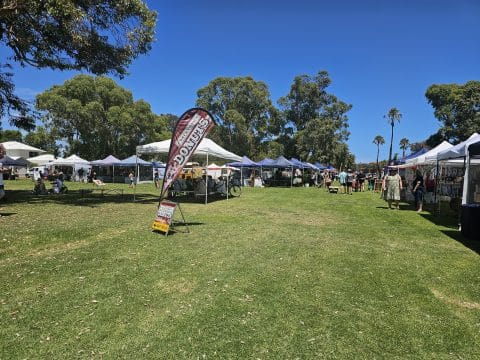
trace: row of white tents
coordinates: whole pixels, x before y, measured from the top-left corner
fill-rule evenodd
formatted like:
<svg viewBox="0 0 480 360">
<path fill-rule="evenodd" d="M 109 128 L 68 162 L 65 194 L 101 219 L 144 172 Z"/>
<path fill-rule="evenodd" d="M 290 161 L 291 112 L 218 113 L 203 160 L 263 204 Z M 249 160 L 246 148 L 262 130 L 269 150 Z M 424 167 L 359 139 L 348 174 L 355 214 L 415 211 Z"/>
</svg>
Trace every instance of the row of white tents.
<svg viewBox="0 0 480 360">
<path fill-rule="evenodd" d="M 476 199 L 475 194 L 480 186 L 480 152 L 477 150 L 480 146 L 480 134 L 474 133 L 466 140 L 456 145 L 453 145 L 445 141 L 434 148 L 423 154 L 413 158 L 406 160 L 404 164 L 397 166 L 400 168 L 410 168 L 420 166 L 434 166 L 438 169 L 440 167 L 465 167 L 463 183 L 462 200 L 462 204 L 472 203 Z"/>
</svg>

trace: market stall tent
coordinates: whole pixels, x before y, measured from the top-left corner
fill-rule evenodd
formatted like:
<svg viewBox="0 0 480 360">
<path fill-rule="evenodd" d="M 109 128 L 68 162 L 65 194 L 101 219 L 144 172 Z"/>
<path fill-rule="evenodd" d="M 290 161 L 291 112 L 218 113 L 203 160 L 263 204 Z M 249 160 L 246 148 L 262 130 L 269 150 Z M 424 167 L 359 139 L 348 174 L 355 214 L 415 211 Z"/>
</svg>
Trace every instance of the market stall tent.
<svg viewBox="0 0 480 360">
<path fill-rule="evenodd" d="M 47 164 L 54 161 L 55 160 L 55 156 L 51 154 L 44 154 L 28 158 L 26 159 L 28 162 L 39 166 Z"/>
<path fill-rule="evenodd" d="M 225 160 L 236 161 L 240 161 L 243 159 L 241 157 L 223 148 L 208 138 L 204 138 L 200 143 L 194 153 L 194 155 L 202 155 L 207 157 L 207 166 L 208 164 L 208 157 L 212 158 L 216 158 Z M 168 154 L 170 148 L 170 144 L 171 140 L 169 139 L 160 142 L 156 142 L 144 145 L 136 146 L 137 154 Z"/>
<path fill-rule="evenodd" d="M 83 172 L 86 173 L 90 170 L 91 166 L 89 161 L 83 159 L 76 155 L 72 155 L 66 158 L 59 158 L 50 163 L 46 164 L 48 167 L 63 170 L 61 169 L 67 168 L 71 168 L 71 172 L 69 171 L 65 173 L 66 177 L 72 180 L 78 180 L 77 175 L 79 170 L 82 169 Z"/>
</svg>

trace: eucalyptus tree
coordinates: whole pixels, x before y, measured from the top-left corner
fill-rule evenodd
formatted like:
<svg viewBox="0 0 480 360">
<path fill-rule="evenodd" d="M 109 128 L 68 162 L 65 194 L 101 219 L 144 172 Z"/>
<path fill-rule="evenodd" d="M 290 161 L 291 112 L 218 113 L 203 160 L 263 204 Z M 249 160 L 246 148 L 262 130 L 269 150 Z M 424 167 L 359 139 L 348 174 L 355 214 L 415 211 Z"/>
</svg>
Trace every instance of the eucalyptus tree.
<svg viewBox="0 0 480 360">
<path fill-rule="evenodd" d="M 149 51 L 154 40 L 154 33 L 156 22 L 156 13 L 148 9 L 145 1 L 137 0 L 16 0 L 0 1 L 0 46 L 6 51 L 0 64 L 0 117 L 7 115 L 11 124 L 24 129 L 34 129 L 34 122 L 29 104 L 15 94 L 12 69 L 14 64 L 60 70 L 85 70 L 94 74 L 112 74 L 122 76 L 127 75 L 127 68 L 134 58 Z"/>
<path fill-rule="evenodd" d="M 406 138 L 402 138 L 399 143 L 400 148 L 402 151 L 402 156 L 404 159 L 405 155 L 405 150 L 409 148 L 410 144 L 408 139 Z"/>
<path fill-rule="evenodd" d="M 206 86 L 197 91 L 197 106 L 203 107 L 211 113 L 215 119 L 217 126 L 214 127 L 210 136 L 221 145 L 233 152 L 255 158 L 262 148 L 262 142 L 279 133 L 282 126 L 282 120 L 271 101 L 268 86 L 263 82 L 257 81 L 250 77 L 238 77 L 232 78 L 220 77 L 213 80 Z"/>
<path fill-rule="evenodd" d="M 54 86 L 36 97 L 36 106 L 42 113 L 42 120 L 46 127 L 52 130 L 59 140 L 66 142 L 68 146 L 67 153 L 75 153 L 90 159 L 97 159 L 112 154 L 118 157 L 125 157 L 134 154 L 136 145 L 155 140 L 151 134 L 161 134 L 167 130 L 167 122 L 152 112 L 149 104 L 142 100 L 134 101 L 131 92 L 119 86 L 111 79 L 103 76 L 93 77 L 89 75 L 78 75 L 62 84 Z"/>
<path fill-rule="evenodd" d="M 335 153 L 340 147 L 345 156 L 344 150 L 349 148 L 339 146 L 345 143 L 349 137 L 347 112 L 353 107 L 326 91 L 331 82 L 327 71 L 319 71 L 316 76 L 303 75 L 295 77 L 287 95 L 279 99 L 279 104 L 283 113 L 286 123 L 292 127 L 298 156 L 304 159 L 330 163 L 336 159 Z"/>
<path fill-rule="evenodd" d="M 382 146 L 385 142 L 384 138 L 380 135 L 376 135 L 373 141 L 373 143 L 377 146 L 377 150 L 376 163 L 377 172 L 380 173 L 379 162 L 379 149 L 381 144 Z"/>
<path fill-rule="evenodd" d="M 440 129 L 427 140 L 427 144 L 432 147 L 438 144 L 444 140 L 455 143 L 465 140 L 475 132 L 480 132 L 480 81 L 469 81 L 463 85 L 457 84 L 449 84 L 433 85 L 428 88 L 425 95 L 428 101 L 432 106 L 434 110 L 434 114 L 441 124 Z"/>
<path fill-rule="evenodd" d="M 397 108 L 394 107 L 389 110 L 388 115 L 384 115 L 384 118 L 388 119 L 388 123 L 390 124 L 391 128 L 391 132 L 390 145 L 389 152 L 388 165 L 390 165 L 392 158 L 392 150 L 393 142 L 394 128 L 395 122 L 400 122 L 401 117 L 402 119 L 402 115 L 400 112 Z"/>
</svg>

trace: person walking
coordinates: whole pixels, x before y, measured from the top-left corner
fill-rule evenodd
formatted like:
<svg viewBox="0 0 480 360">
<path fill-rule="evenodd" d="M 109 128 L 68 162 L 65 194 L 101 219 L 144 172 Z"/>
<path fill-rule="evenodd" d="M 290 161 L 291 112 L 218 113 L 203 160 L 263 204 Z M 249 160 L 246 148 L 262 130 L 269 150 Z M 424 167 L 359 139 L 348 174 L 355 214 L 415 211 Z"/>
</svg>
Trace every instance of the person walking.
<svg viewBox="0 0 480 360">
<path fill-rule="evenodd" d="M 415 207 L 418 213 L 423 211 L 423 202 L 425 190 L 424 182 L 424 178 L 419 170 L 417 170 L 415 179 L 412 185 L 415 201 Z"/>
<path fill-rule="evenodd" d="M 129 180 L 129 186 L 130 188 L 134 188 L 135 186 L 135 181 L 133 172 L 130 172 L 128 176 Z"/>
<path fill-rule="evenodd" d="M 389 174 L 384 177 L 382 187 L 385 192 L 386 190 L 386 198 L 388 205 L 388 209 L 399 209 L 400 191 L 403 189 L 401 177 L 400 176 L 395 168 L 391 168 L 389 171 Z"/>
<path fill-rule="evenodd" d="M 2 160 L 6 154 L 6 150 L 3 144 L 1 142 L 0 144 L 0 201 L 5 195 L 4 185 L 3 178 L 3 173 L 7 173 L 8 171 L 9 170 L 4 170 L 3 167 Z M 1 218 L 1 214 L 0 216 Z"/>
</svg>

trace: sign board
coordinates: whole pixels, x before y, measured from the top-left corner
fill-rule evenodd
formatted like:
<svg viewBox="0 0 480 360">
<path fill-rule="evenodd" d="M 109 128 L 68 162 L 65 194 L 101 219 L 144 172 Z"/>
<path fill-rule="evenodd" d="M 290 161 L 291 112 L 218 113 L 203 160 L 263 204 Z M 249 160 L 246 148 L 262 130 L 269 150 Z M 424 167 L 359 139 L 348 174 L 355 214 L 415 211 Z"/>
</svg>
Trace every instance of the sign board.
<svg viewBox="0 0 480 360">
<path fill-rule="evenodd" d="M 168 234 L 171 225 L 173 221 L 174 214 L 177 204 L 173 202 L 167 201 L 161 201 L 157 211 L 156 217 L 152 225 L 152 229 L 163 232 L 166 234 Z"/>
</svg>

